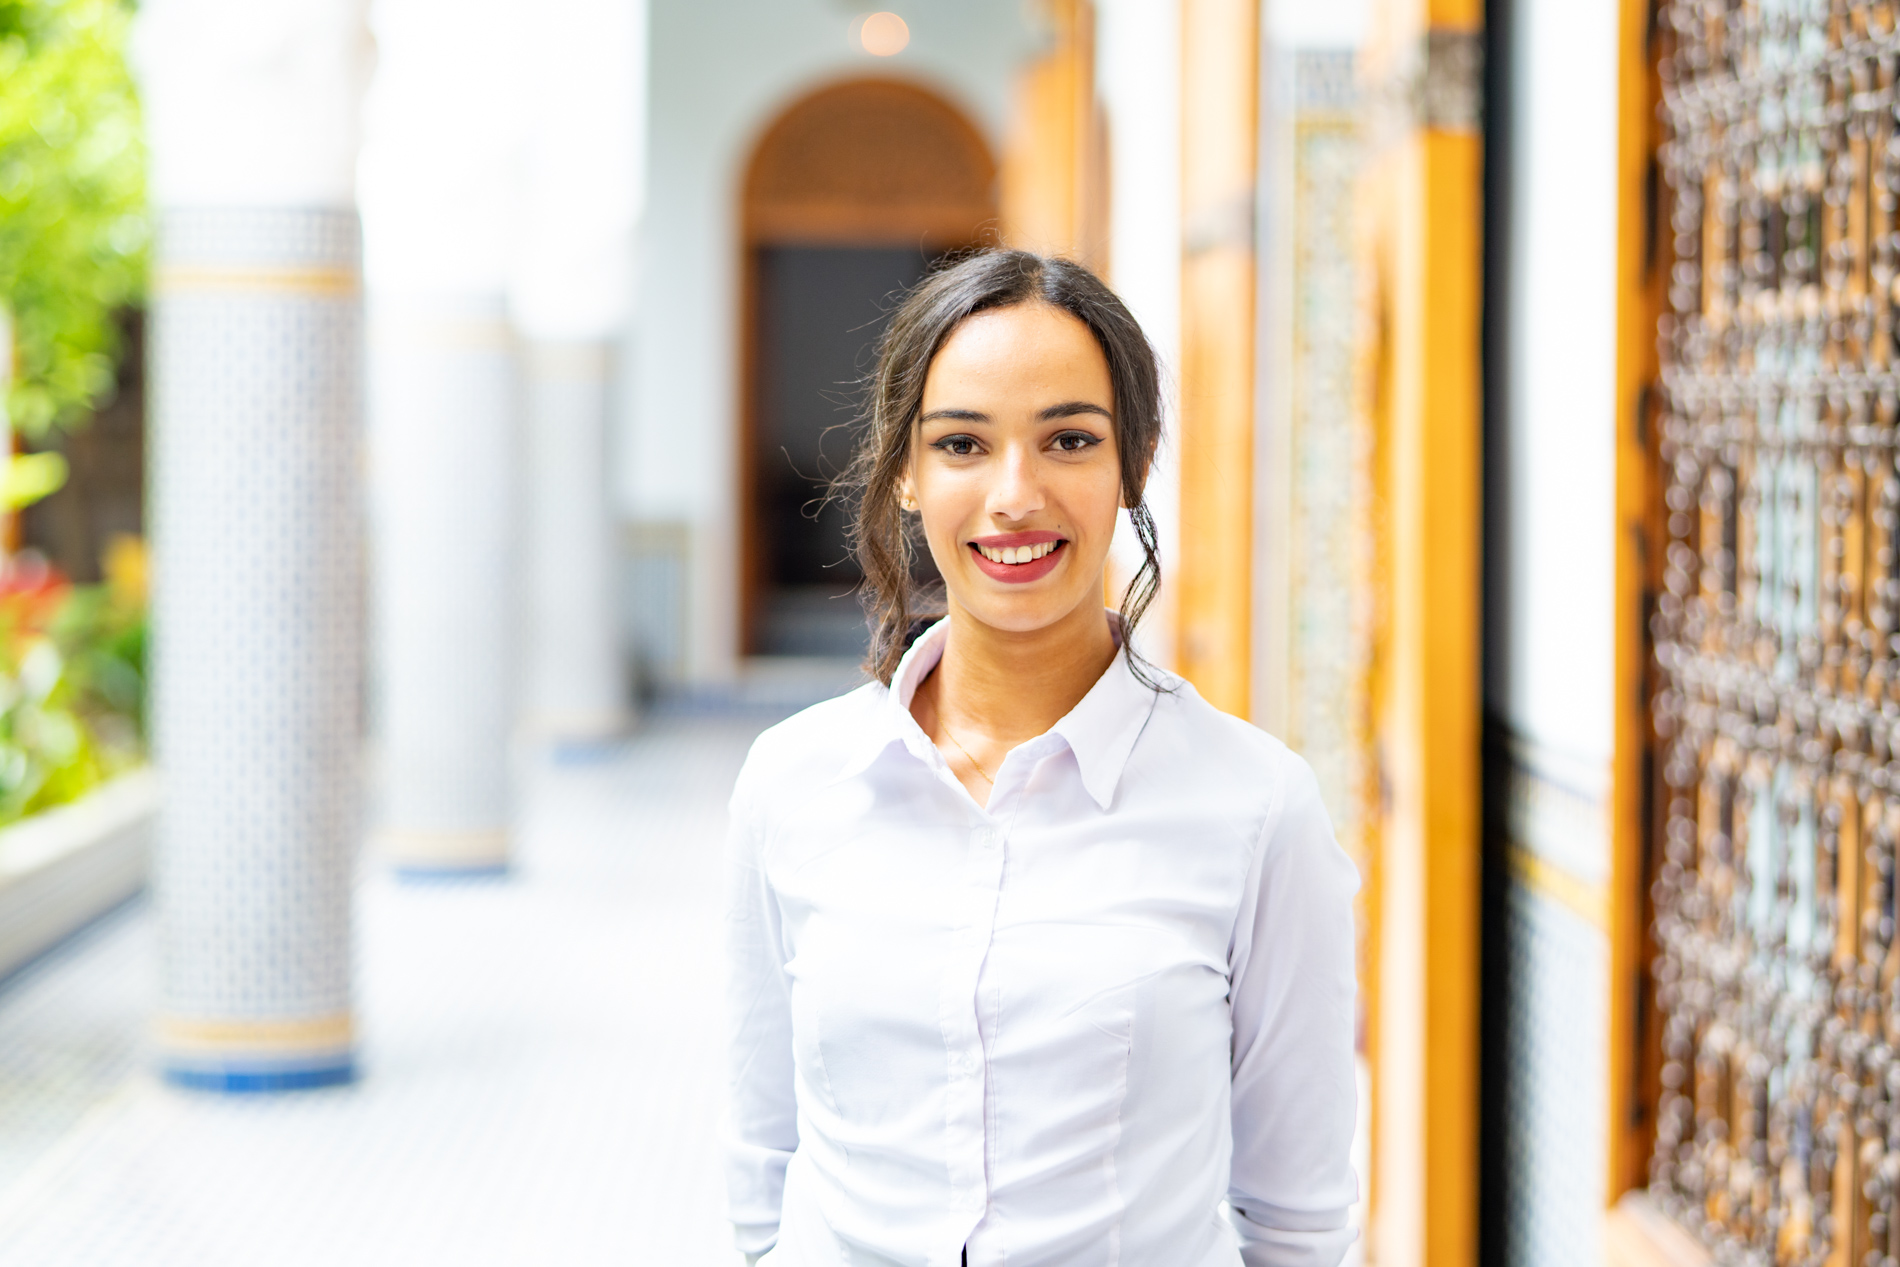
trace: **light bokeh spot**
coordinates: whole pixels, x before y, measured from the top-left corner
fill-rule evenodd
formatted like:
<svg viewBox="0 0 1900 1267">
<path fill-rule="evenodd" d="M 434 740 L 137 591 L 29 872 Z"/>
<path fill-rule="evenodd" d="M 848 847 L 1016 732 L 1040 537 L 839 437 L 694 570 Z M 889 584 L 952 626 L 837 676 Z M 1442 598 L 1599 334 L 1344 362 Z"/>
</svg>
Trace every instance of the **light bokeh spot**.
<svg viewBox="0 0 1900 1267">
<path fill-rule="evenodd" d="M 895 13 L 884 11 L 874 13 L 864 17 L 858 27 L 858 43 L 866 52 L 879 57 L 892 56 L 902 51 L 909 43 L 910 35 L 907 24 Z"/>
</svg>

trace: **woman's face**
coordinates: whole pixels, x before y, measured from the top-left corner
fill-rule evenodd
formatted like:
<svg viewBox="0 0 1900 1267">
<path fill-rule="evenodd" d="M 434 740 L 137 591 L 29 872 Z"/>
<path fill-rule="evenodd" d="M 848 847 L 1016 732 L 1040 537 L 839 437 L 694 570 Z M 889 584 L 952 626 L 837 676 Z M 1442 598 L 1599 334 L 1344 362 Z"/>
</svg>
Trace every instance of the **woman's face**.
<svg viewBox="0 0 1900 1267">
<path fill-rule="evenodd" d="M 1113 393 L 1107 361 L 1088 326 L 1066 312 L 1037 302 L 981 312 L 962 323 L 940 348 L 927 374 L 911 467 L 901 492 L 920 514 L 929 549 L 946 583 L 949 602 L 988 626 L 1016 633 L 1047 628 L 1085 604 L 1098 611 L 1103 603 L 1104 570 L 1120 502 L 1121 470 L 1113 419 Z"/>
</svg>

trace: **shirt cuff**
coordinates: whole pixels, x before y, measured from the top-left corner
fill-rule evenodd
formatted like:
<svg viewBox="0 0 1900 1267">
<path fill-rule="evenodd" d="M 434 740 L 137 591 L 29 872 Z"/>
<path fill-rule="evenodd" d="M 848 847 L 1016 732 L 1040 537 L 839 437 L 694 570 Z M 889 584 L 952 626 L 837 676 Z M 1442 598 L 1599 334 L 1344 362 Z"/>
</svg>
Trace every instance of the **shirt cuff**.
<svg viewBox="0 0 1900 1267">
<path fill-rule="evenodd" d="M 734 1229 L 736 1246 L 745 1257 L 748 1264 L 754 1263 L 775 1247 L 779 1231 L 779 1224 L 735 1224 Z"/>
<path fill-rule="evenodd" d="M 1239 1236 L 1242 1261 L 1246 1267 L 1337 1267 L 1358 1235 L 1344 1214 L 1327 1217 L 1304 1216 L 1283 1218 L 1267 1213 L 1277 1223 L 1304 1223 L 1310 1226 L 1304 1229 L 1268 1225 L 1254 1220 L 1238 1209 L 1231 1209 L 1232 1222 Z M 1327 1228 L 1310 1225 L 1335 1221 L 1341 1226 Z"/>
</svg>

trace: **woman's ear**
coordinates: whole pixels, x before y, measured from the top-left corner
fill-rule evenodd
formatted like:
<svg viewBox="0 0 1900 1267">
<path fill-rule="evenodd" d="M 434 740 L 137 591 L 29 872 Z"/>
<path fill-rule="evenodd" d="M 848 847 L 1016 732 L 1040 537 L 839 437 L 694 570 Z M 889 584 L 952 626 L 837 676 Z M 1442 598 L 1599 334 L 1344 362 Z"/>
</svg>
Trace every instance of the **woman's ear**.
<svg viewBox="0 0 1900 1267">
<path fill-rule="evenodd" d="M 918 509 L 913 480 L 907 472 L 898 482 L 897 494 L 900 507 L 904 512 L 914 512 Z"/>
</svg>

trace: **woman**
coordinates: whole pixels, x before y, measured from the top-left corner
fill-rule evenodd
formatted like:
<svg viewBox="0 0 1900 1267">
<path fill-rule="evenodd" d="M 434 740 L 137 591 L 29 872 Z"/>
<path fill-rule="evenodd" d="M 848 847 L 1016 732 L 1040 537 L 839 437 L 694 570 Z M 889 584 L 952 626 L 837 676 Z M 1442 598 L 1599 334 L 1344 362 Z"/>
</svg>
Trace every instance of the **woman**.
<svg viewBox="0 0 1900 1267">
<path fill-rule="evenodd" d="M 1161 429 L 1155 355 L 1120 300 L 1083 267 L 1022 251 L 977 254 L 928 278 L 901 306 L 880 346 L 867 431 L 853 476 L 858 498 L 855 544 L 872 602 L 872 683 L 771 728 L 754 745 L 732 797 L 729 1204 L 741 1250 L 770 1267 L 845 1264 L 1198 1267 L 1337 1264 L 1351 1240 L 1354 983 L 1351 905 L 1358 874 L 1335 843 L 1309 767 L 1270 736 L 1209 706 L 1185 683 L 1143 662 L 1128 641 L 1158 582 L 1154 530 L 1141 496 Z M 1128 507 L 1148 560 L 1117 614 L 1102 607 L 1106 561 L 1120 506 Z M 910 533 L 918 529 L 943 577 L 948 613 L 911 641 Z"/>
</svg>

